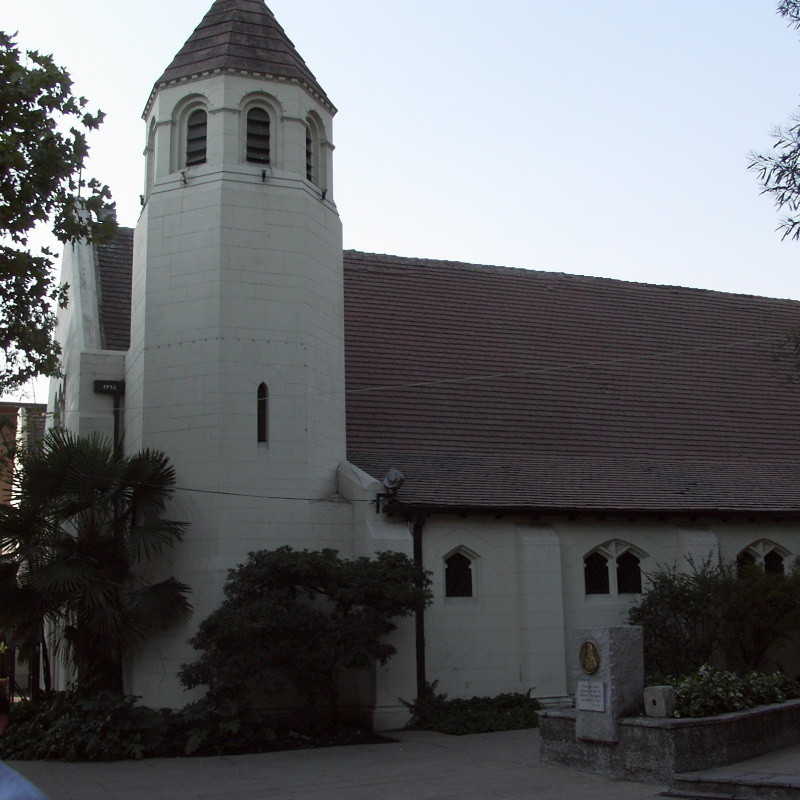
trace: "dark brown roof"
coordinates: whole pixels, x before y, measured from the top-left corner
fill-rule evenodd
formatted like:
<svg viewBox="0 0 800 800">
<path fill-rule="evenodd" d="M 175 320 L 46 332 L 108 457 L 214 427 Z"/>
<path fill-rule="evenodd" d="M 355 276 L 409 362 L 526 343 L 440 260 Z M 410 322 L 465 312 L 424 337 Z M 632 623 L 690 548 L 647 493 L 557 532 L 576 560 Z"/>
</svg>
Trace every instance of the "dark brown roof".
<svg viewBox="0 0 800 800">
<path fill-rule="evenodd" d="M 345 252 L 348 459 L 379 479 L 393 466 L 408 478 L 397 496 L 402 503 L 421 506 L 562 509 L 800 511 L 800 369 L 787 335 L 800 330 L 800 302 L 551 273 Z"/>
<path fill-rule="evenodd" d="M 133 229 L 120 227 L 114 240 L 104 244 L 96 244 L 95 249 L 98 277 L 99 315 L 102 349 L 127 350 L 130 345 L 131 283 L 133 243 Z"/>
<path fill-rule="evenodd" d="M 156 83 L 153 91 L 165 84 L 216 70 L 246 72 L 286 79 L 303 85 L 334 112 L 335 108 L 294 46 L 263 0 L 217 0 Z"/>
<path fill-rule="evenodd" d="M 703 512 L 800 513 L 800 359 L 791 339 L 800 329 L 800 302 L 527 270 L 344 252 L 348 458 L 379 480 L 391 468 L 401 469 L 407 477 L 397 499 L 410 506 L 466 509 L 473 508 Z M 122 228 L 116 251 L 106 244 L 105 257 L 97 257 L 103 287 L 107 270 L 118 283 L 130 282 L 132 231 Z M 119 305 L 102 289 L 101 318 L 128 329 L 129 289 Z"/>
</svg>

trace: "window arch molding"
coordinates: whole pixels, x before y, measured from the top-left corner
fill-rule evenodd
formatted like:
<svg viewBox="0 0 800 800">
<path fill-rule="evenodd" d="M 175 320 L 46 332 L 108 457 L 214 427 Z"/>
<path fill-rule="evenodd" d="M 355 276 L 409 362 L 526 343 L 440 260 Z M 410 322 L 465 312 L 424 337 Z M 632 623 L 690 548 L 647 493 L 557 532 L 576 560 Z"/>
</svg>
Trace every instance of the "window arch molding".
<svg viewBox="0 0 800 800">
<path fill-rule="evenodd" d="M 584 572 L 584 589 L 586 595 L 618 595 L 639 594 L 642 590 L 642 565 L 650 557 L 644 550 L 624 540 L 613 539 L 600 544 L 584 554 L 583 558 Z"/>
<path fill-rule="evenodd" d="M 785 574 L 790 559 L 792 554 L 789 550 L 773 541 L 765 538 L 753 542 L 740 550 L 736 558 L 738 570 L 747 564 L 757 565 L 766 571 L 775 574 Z"/>
<path fill-rule="evenodd" d="M 444 594 L 447 599 L 461 599 L 477 597 L 478 575 L 477 565 L 480 557 L 476 552 L 465 546 L 459 545 L 446 553 L 442 559 Z"/>
<path fill-rule="evenodd" d="M 251 163 L 255 166 L 262 168 L 276 168 L 280 166 L 283 142 L 281 121 L 283 117 L 283 108 L 277 99 L 266 92 L 259 91 L 250 93 L 243 98 L 240 104 L 240 162 L 245 163 Z M 261 110 L 266 112 L 269 124 L 269 159 L 268 163 L 248 161 L 248 115 L 254 110 Z"/>
<path fill-rule="evenodd" d="M 145 200 L 149 198 L 155 181 L 156 164 L 155 159 L 156 138 L 157 126 L 155 116 L 151 121 L 150 125 L 148 129 L 145 151 L 146 161 L 145 186 L 144 196 Z"/>
<path fill-rule="evenodd" d="M 172 117 L 171 156 L 170 160 L 172 173 L 177 172 L 187 168 L 187 140 L 190 117 L 197 111 L 203 111 L 206 115 L 206 158 L 208 151 L 208 126 L 209 112 L 207 98 L 201 94 L 193 94 L 185 97 L 175 106 Z"/>
</svg>

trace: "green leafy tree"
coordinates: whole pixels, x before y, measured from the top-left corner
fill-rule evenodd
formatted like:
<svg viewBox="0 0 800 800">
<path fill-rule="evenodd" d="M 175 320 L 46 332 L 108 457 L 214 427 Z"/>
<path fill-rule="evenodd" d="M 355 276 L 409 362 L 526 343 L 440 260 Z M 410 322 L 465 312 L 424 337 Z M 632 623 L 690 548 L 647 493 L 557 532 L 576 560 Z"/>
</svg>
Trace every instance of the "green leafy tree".
<svg viewBox="0 0 800 800">
<path fill-rule="evenodd" d="M 764 194 L 771 196 L 778 210 L 787 212 L 786 216 L 781 220 L 778 229 L 782 234 L 782 239 L 800 240 L 800 110 L 797 110 L 787 125 L 777 127 L 773 132 L 773 145 L 770 152 L 761 154 L 752 152 L 748 167 L 756 172 Z M 800 31 L 800 0 L 781 0 L 777 9 L 778 13 L 786 19 L 790 27 Z"/>
<path fill-rule="evenodd" d="M 229 571 L 223 604 L 203 622 L 191 643 L 201 653 L 198 660 L 182 668 L 181 679 L 188 688 L 207 685 L 210 697 L 222 703 L 245 703 L 279 675 L 291 684 L 313 713 L 327 708 L 327 718 L 320 716 L 322 724 L 338 724 L 338 682 L 344 670 L 385 663 L 397 650 L 384 638 L 397 627 L 392 620 L 411 614 L 430 600 L 429 577 L 406 556 L 395 552 L 383 552 L 372 558 L 343 559 L 334 550 L 300 551 L 285 546 L 275 550 L 250 553 L 247 562 Z"/>
<path fill-rule="evenodd" d="M 70 75 L 49 57 L 33 50 L 21 55 L 12 36 L 0 31 L 0 347 L 5 357 L 0 365 L 0 393 L 16 388 L 37 374 L 56 375 L 59 367 L 59 347 L 53 339 L 56 305 L 66 305 L 67 287 L 58 285 L 54 277 L 54 253 L 46 247 L 34 249 L 29 238 L 36 225 L 47 224 L 61 243 L 102 238 L 112 235 L 115 222 L 106 212 L 111 197 L 108 187 L 93 179 L 85 180 L 81 177 L 88 151 L 87 132 L 98 127 L 104 118 L 102 112 L 88 113 L 86 99 L 73 97 Z"/>
<path fill-rule="evenodd" d="M 32 649 L 41 643 L 46 620 L 76 670 L 81 691 L 122 691 L 121 666 L 125 652 L 143 637 L 176 621 L 189 610 L 188 587 L 171 578 L 151 584 L 140 578 L 136 569 L 181 539 L 186 525 L 161 517 L 175 485 L 175 472 L 164 454 L 149 449 L 125 458 L 116 453 L 111 442 L 99 436 L 80 437 L 57 429 L 46 436 L 41 450 L 24 456 L 16 506 L 0 507 L 0 629 L 10 630 L 19 645 Z"/>
</svg>

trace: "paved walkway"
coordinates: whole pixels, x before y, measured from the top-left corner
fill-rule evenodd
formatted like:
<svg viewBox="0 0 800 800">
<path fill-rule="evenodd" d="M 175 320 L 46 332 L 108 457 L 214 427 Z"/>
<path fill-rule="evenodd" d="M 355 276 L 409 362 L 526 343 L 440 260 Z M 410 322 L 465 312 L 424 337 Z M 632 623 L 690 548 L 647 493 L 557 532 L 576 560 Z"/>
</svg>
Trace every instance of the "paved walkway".
<svg viewBox="0 0 800 800">
<path fill-rule="evenodd" d="M 707 787 L 707 791 L 715 790 L 737 792 L 743 796 L 762 794 L 766 797 L 770 795 L 770 790 L 782 789 L 791 790 L 790 794 L 800 796 L 800 745 L 796 745 L 734 764 L 691 773 L 684 773 L 676 777 L 680 779 L 679 783 L 685 782 L 699 789 Z M 752 790 L 749 794 L 747 788 Z"/>
<path fill-rule="evenodd" d="M 620 782 L 563 768 L 539 764 L 539 732 L 534 730 L 455 737 L 430 732 L 403 732 L 393 735 L 401 741 L 397 744 L 368 745 L 219 758 L 170 759 L 102 764 L 70 764 L 51 762 L 18 762 L 10 764 L 45 791 L 51 800 L 270 800 L 505 800 L 651 800 L 662 787 L 638 783 Z"/>
</svg>

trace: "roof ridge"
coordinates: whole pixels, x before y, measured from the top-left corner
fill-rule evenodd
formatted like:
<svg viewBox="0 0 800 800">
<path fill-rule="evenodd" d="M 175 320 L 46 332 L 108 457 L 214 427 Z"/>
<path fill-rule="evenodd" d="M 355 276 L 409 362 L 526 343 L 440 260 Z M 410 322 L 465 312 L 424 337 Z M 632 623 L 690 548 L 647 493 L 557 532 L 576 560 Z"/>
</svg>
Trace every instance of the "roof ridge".
<svg viewBox="0 0 800 800">
<path fill-rule="evenodd" d="M 799 300 L 758 295 L 674 284 L 663 284 L 584 274 L 550 270 L 534 267 L 515 267 L 511 266 L 419 257 L 412 257 L 347 249 L 343 251 L 345 258 L 349 257 L 350 264 L 362 260 L 365 266 L 370 266 L 370 262 L 401 266 L 430 266 L 449 267 L 474 271 L 493 271 L 502 273 L 545 276 L 581 281 L 611 283 L 636 287 L 656 288 L 724 297 L 763 300 L 792 304 L 800 304 Z"/>
</svg>

